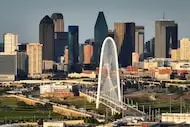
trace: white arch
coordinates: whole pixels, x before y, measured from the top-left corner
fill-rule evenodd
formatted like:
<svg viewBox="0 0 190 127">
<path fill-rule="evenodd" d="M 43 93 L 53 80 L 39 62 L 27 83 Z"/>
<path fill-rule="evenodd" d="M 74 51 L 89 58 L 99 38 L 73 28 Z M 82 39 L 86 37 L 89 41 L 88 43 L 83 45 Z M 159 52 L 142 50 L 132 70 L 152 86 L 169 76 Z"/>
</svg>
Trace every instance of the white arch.
<svg viewBox="0 0 190 127">
<path fill-rule="evenodd" d="M 115 42 L 111 37 L 107 37 L 104 41 L 101 50 L 100 59 L 100 63 L 98 79 L 98 86 L 97 93 L 96 104 L 96 108 L 99 108 L 99 100 L 102 92 L 106 92 L 101 90 L 101 86 L 104 85 L 102 86 L 107 85 L 103 88 L 105 89 L 113 89 L 111 91 L 110 93 L 109 93 L 109 90 L 108 91 L 106 90 L 109 94 L 107 94 L 110 98 L 112 98 L 112 95 L 110 97 L 110 94 L 116 95 L 117 99 L 117 101 L 121 102 L 122 101 L 121 94 L 120 81 L 119 74 L 118 57 L 117 52 L 117 48 Z M 111 69 L 113 69 L 114 74 L 114 78 L 116 78 L 116 81 L 114 79 L 114 82 L 116 85 L 113 84 L 112 79 L 110 72 Z M 107 70 L 107 74 L 106 78 L 103 77 L 103 65 Z M 107 79 L 109 81 L 106 83 Z M 113 68 L 111 67 L 114 66 Z M 109 47 L 110 49 L 108 49 Z M 105 62 L 106 60 L 106 64 Z M 111 50 L 111 53 L 110 51 Z M 108 56 L 105 56 L 106 55 Z M 116 74 L 116 77 L 115 76 Z M 113 88 L 110 88 L 111 87 Z"/>
</svg>

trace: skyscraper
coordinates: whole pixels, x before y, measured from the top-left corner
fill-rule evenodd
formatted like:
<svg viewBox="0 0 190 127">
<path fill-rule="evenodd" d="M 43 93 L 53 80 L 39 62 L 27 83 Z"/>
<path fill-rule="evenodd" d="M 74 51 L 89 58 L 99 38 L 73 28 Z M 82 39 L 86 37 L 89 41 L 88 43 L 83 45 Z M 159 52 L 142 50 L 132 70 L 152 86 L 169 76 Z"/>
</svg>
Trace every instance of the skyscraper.
<svg viewBox="0 0 190 127">
<path fill-rule="evenodd" d="M 136 26 L 135 37 L 135 52 L 139 54 L 139 55 L 143 53 L 144 51 L 144 26 Z"/>
<path fill-rule="evenodd" d="M 76 72 L 77 68 L 76 67 L 78 66 L 76 66 L 79 62 L 79 44 L 78 39 L 79 31 L 79 27 L 77 26 L 69 26 L 68 28 L 69 36 L 68 41 L 69 39 L 68 48 L 69 51 L 68 56 L 69 54 L 68 58 L 69 62 L 68 60 L 68 68 L 69 72 Z"/>
<path fill-rule="evenodd" d="M 83 46 L 84 58 L 83 64 L 86 64 L 84 65 L 88 64 L 88 66 L 91 62 L 90 61 L 93 54 L 93 46 L 90 44 L 85 43 Z"/>
<path fill-rule="evenodd" d="M 53 13 L 51 17 L 54 23 L 54 32 L 64 32 L 64 24 L 63 15 L 60 13 Z"/>
<path fill-rule="evenodd" d="M 54 52 L 54 24 L 52 19 L 47 15 L 40 21 L 39 28 L 39 41 L 42 45 L 43 44 L 42 54 L 43 66 L 43 70 L 49 70 L 53 69 Z"/>
<path fill-rule="evenodd" d="M 119 65 L 122 67 L 126 67 L 130 65 L 132 65 L 132 54 L 135 50 L 135 23 L 131 22 L 127 23 L 116 23 L 114 24 L 115 30 L 115 36 L 116 44 L 118 49 L 119 59 L 118 58 L 119 62 Z"/>
<path fill-rule="evenodd" d="M 108 35 L 108 28 L 105 17 L 103 12 L 99 12 L 94 28 L 94 39 L 95 41 L 93 49 L 94 49 L 93 52 L 92 62 L 96 67 L 99 66 L 100 55 L 101 49 L 102 44 L 104 40 Z"/>
<path fill-rule="evenodd" d="M 29 77 L 35 78 L 39 78 L 41 76 L 42 70 L 42 44 L 38 43 L 30 43 L 28 44 L 27 45 L 28 64 L 28 71 Z"/>
<path fill-rule="evenodd" d="M 18 43 L 18 35 L 13 33 L 5 33 L 4 36 L 3 40 L 4 38 L 4 52 L 7 53 L 11 54 L 15 54 L 17 49 Z"/>
<path fill-rule="evenodd" d="M 157 20 L 155 23 L 155 57 L 158 58 L 169 58 L 171 55 L 171 50 L 173 49 L 177 49 L 178 45 L 178 25 L 174 22 L 176 21 L 170 20 Z"/>
<path fill-rule="evenodd" d="M 17 54 L 17 77 L 20 79 L 26 79 L 28 74 L 28 56 L 26 52 L 27 51 L 18 51 Z"/>
<path fill-rule="evenodd" d="M 154 54 L 155 50 L 155 38 L 153 38 L 151 39 L 145 43 L 145 46 L 146 52 L 150 53 L 151 57 L 154 57 L 155 52 Z"/>
<path fill-rule="evenodd" d="M 60 57 L 63 56 L 64 56 L 65 45 L 66 47 L 68 44 L 68 32 L 55 32 L 54 35 L 54 61 L 56 62 L 60 62 Z"/>
<path fill-rule="evenodd" d="M 118 23 L 114 23 L 114 37 L 116 44 L 118 52 L 119 54 L 121 47 L 122 43 L 123 43 L 125 32 L 126 31 L 125 28 L 125 23 L 120 23 L 122 22 Z"/>
</svg>

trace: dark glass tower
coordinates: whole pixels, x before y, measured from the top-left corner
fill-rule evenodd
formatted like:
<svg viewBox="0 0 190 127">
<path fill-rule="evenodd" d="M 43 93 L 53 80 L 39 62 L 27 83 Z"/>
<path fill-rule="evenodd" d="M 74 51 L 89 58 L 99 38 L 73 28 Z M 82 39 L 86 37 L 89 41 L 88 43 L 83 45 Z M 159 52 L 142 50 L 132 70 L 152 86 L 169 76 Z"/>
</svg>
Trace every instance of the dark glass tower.
<svg viewBox="0 0 190 127">
<path fill-rule="evenodd" d="M 149 41 L 147 41 L 145 45 L 146 51 L 147 52 L 151 54 L 151 57 L 154 57 L 155 45 L 155 38 L 150 39 Z"/>
<path fill-rule="evenodd" d="M 26 52 L 24 51 L 20 51 L 18 52 L 17 53 L 17 75 L 18 79 L 26 79 L 28 74 L 28 56 Z"/>
<path fill-rule="evenodd" d="M 77 26 L 69 26 L 68 29 L 69 33 L 68 31 L 68 48 L 69 52 L 68 61 L 69 59 L 68 64 L 69 64 L 68 67 L 68 71 L 71 72 L 76 72 L 77 70 L 77 65 L 79 62 L 79 44 L 78 39 L 79 31 L 79 27 Z"/>
<path fill-rule="evenodd" d="M 44 62 L 47 61 L 53 61 L 54 59 L 54 24 L 52 19 L 47 15 L 40 21 L 39 28 L 39 41 L 42 45 L 43 43 L 42 55 L 42 59 Z M 44 64 L 43 62 L 43 69 L 47 70 L 46 69 L 46 66 L 45 68 Z"/>
<path fill-rule="evenodd" d="M 0 52 L 4 52 L 4 43 L 1 43 L 0 41 Z"/>
<path fill-rule="evenodd" d="M 95 42 L 93 48 L 94 49 L 93 52 L 92 62 L 96 67 L 99 66 L 100 57 L 101 47 L 104 40 L 108 35 L 108 28 L 105 17 L 103 12 L 99 12 L 94 28 L 94 38 Z"/>
<path fill-rule="evenodd" d="M 126 67 L 132 65 L 132 52 L 136 51 L 135 50 L 135 23 L 131 22 L 132 23 L 125 23 L 124 27 L 125 27 L 124 35 L 124 39 L 122 45 L 121 44 L 121 49 L 119 53 L 119 65 L 122 67 Z"/>
<path fill-rule="evenodd" d="M 166 27 L 166 57 L 169 58 L 171 57 L 171 50 L 173 49 L 177 49 L 178 47 L 178 26 L 179 25 L 175 24 L 174 25 Z"/>
<path fill-rule="evenodd" d="M 60 62 L 60 57 L 63 56 L 64 56 L 64 50 L 66 45 L 67 47 L 68 43 L 68 32 L 55 32 L 54 35 L 54 61 L 56 62 Z"/>
</svg>

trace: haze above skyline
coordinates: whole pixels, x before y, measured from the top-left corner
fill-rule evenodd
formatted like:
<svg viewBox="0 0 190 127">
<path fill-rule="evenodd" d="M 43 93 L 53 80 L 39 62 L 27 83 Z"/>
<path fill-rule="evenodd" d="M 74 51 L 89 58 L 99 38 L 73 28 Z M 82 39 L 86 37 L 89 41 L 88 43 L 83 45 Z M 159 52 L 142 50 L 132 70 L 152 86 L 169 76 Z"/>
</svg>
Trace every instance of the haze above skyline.
<svg viewBox="0 0 190 127">
<path fill-rule="evenodd" d="M 189 5 L 190 5 L 190 1 L 188 0 L 141 0 L 141 2 L 138 0 L 77 0 L 33 0 L 2 0 L 0 6 L 0 41 L 3 42 L 3 33 L 10 32 L 14 33 L 18 33 L 19 37 L 19 42 L 25 43 L 30 42 L 39 42 L 39 24 L 41 19 L 46 15 L 51 16 L 55 12 L 63 13 L 65 25 L 65 31 L 67 31 L 68 25 L 79 25 L 79 42 L 83 44 L 86 39 L 94 37 L 94 27 L 96 20 L 99 11 L 103 11 L 108 25 L 109 29 L 113 30 L 114 26 L 114 22 L 134 22 L 138 25 L 145 25 L 145 42 L 153 37 L 154 37 L 155 29 L 155 19 L 162 19 L 163 15 L 163 12 L 165 12 L 165 18 L 175 20 L 178 25 L 179 34 L 179 39 L 183 37 L 190 37 L 190 18 L 189 14 L 190 10 Z"/>
</svg>

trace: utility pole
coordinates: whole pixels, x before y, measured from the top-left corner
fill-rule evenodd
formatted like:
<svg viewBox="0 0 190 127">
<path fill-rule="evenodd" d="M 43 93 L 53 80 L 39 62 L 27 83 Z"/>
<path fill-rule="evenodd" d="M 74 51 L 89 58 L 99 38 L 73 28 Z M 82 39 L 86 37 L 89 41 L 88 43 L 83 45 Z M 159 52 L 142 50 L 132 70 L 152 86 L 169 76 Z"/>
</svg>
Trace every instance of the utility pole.
<svg viewBox="0 0 190 127">
<path fill-rule="evenodd" d="M 182 97 L 180 97 L 180 112 L 181 114 L 183 109 L 181 108 L 183 108 L 182 105 L 183 101 L 182 103 Z"/>
<path fill-rule="evenodd" d="M 127 104 L 130 104 L 130 101 L 128 97 L 127 100 Z"/>
<path fill-rule="evenodd" d="M 107 108 L 106 106 L 106 110 L 105 119 L 105 123 L 109 122 L 108 121 L 108 113 Z"/>
<path fill-rule="evenodd" d="M 154 108 L 152 111 L 152 119 L 150 120 L 154 121 Z"/>
<path fill-rule="evenodd" d="M 165 18 L 165 12 L 163 12 L 163 21 Z"/>
<path fill-rule="evenodd" d="M 143 104 L 142 107 L 144 114 L 145 112 L 145 108 Z"/>
<path fill-rule="evenodd" d="M 86 102 L 87 98 L 83 98 L 85 99 L 84 104 L 84 108 L 86 112 Z M 85 94 L 87 95 L 87 84 L 85 84 L 85 91 L 86 93 Z"/>
<path fill-rule="evenodd" d="M 151 105 L 149 105 L 149 120 L 151 120 Z"/>
<path fill-rule="evenodd" d="M 171 112 L 171 94 L 170 96 L 170 114 Z"/>
</svg>

